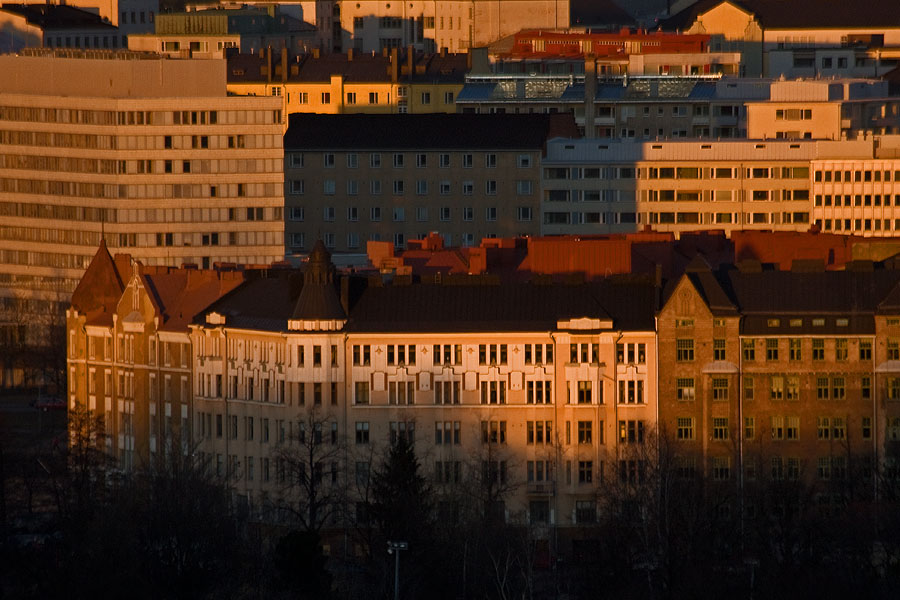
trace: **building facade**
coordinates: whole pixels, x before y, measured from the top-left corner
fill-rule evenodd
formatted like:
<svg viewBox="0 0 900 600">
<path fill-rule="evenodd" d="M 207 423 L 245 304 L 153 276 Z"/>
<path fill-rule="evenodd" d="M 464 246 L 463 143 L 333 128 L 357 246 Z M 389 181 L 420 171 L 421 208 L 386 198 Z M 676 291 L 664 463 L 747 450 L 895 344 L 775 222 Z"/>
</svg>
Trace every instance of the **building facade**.
<svg viewBox="0 0 900 600">
<path fill-rule="evenodd" d="M 595 140 L 550 140 L 543 164 L 542 234 L 628 233 L 648 224 L 655 230 L 678 232 L 715 228 L 730 232 L 743 229 L 769 229 L 787 231 L 805 231 L 815 224 L 823 231 L 872 236 L 892 236 L 897 228 L 897 139 L 894 135 L 837 141 L 790 140 L 782 139 L 634 142 Z"/>
<path fill-rule="evenodd" d="M 402 249 L 407 241 L 437 230 L 449 245 L 475 245 L 480 238 L 538 234 L 540 162 L 545 141 L 557 133 L 575 133 L 574 124 L 568 115 L 312 115 L 293 114 L 285 140 L 285 196 L 287 245 L 291 252 L 305 253 L 318 238 L 332 251 L 363 253 L 367 240 L 393 241 L 395 246 Z"/>
<path fill-rule="evenodd" d="M 110 53 L 96 57 L 43 50 L 30 55 L 0 57 L 5 76 L 0 91 L 3 157 L 0 166 L 0 212 L 4 221 L 0 251 L 4 303 L 15 302 L 17 297 L 39 301 L 66 302 L 103 237 L 113 249 L 125 249 L 148 266 L 190 263 L 209 268 L 214 262 L 268 263 L 283 258 L 283 227 L 282 118 L 280 102 L 267 98 L 234 98 L 225 96 L 224 62 L 174 61 L 132 54 Z"/>
</svg>

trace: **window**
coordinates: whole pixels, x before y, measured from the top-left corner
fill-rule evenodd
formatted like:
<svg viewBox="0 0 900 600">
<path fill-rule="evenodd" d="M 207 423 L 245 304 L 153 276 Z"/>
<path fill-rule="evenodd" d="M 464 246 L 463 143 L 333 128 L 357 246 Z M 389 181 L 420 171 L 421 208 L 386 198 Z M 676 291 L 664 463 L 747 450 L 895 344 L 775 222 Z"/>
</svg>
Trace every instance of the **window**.
<svg viewBox="0 0 900 600">
<path fill-rule="evenodd" d="M 770 400 L 782 400 L 784 396 L 784 378 L 781 376 L 772 376 L 770 382 Z"/>
<path fill-rule="evenodd" d="M 825 347 L 823 339 L 812 339 L 812 361 L 820 361 L 824 360 L 824 347 Z"/>
<path fill-rule="evenodd" d="M 872 342 L 869 340 L 859 340 L 859 359 L 862 361 L 867 361 L 872 359 Z"/>
<path fill-rule="evenodd" d="M 462 183 L 462 191 L 463 195 L 473 195 L 474 191 L 474 183 L 470 181 L 466 181 Z"/>
<path fill-rule="evenodd" d="M 751 339 L 745 339 L 741 341 L 743 357 L 743 360 L 748 361 L 755 361 L 755 340 Z"/>
<path fill-rule="evenodd" d="M 481 393 L 481 404 L 506 404 L 506 382 L 502 381 L 482 381 L 480 389 Z"/>
<path fill-rule="evenodd" d="M 835 361 L 846 361 L 848 358 L 848 339 L 835 339 Z"/>
<path fill-rule="evenodd" d="M 680 362 L 694 361 L 694 339 L 676 339 L 676 360 Z"/>
<path fill-rule="evenodd" d="M 348 92 L 346 95 L 346 104 L 351 105 L 355 105 L 356 103 L 356 93 L 354 92 Z"/>
<path fill-rule="evenodd" d="M 355 438 L 356 444 L 369 444 L 369 431 L 370 429 L 369 422 L 356 422 L 355 425 L 356 431 Z"/>
<path fill-rule="evenodd" d="M 532 164 L 532 160 L 531 155 L 527 154 L 520 154 L 517 158 L 517 168 L 530 168 Z"/>
<path fill-rule="evenodd" d="M 725 481 L 730 480 L 730 457 L 711 457 L 711 465 L 712 477 L 714 481 Z"/>
<path fill-rule="evenodd" d="M 497 195 L 497 180 L 487 180 L 485 183 L 485 195 Z"/>
<path fill-rule="evenodd" d="M 473 154 L 462 154 L 462 164 L 463 168 L 473 168 Z"/>
<path fill-rule="evenodd" d="M 744 439 L 751 440 L 755 438 L 755 417 L 744 417 Z"/>
<path fill-rule="evenodd" d="M 431 96 L 430 92 L 422 92 L 421 95 L 421 102 L 423 105 L 427 105 L 431 103 Z"/>
<path fill-rule="evenodd" d="M 451 164 L 450 154 L 444 153 L 439 155 L 439 168 L 449 168 Z"/>
<path fill-rule="evenodd" d="M 694 440 L 694 419 L 691 417 L 678 417 L 676 421 L 677 429 L 676 431 L 678 440 Z"/>
<path fill-rule="evenodd" d="M 778 339 L 768 338 L 770 339 L 766 339 L 766 361 L 778 361 Z"/>
<path fill-rule="evenodd" d="M 712 399 L 715 401 L 728 401 L 728 396 L 729 382 L 727 378 L 716 377 L 712 379 Z"/>
<path fill-rule="evenodd" d="M 729 436 L 728 418 L 713 418 L 713 440 L 728 440 Z"/>
<path fill-rule="evenodd" d="M 393 166 L 396 168 L 402 168 L 404 165 L 404 154 L 400 153 L 394 153 L 393 156 Z"/>
<path fill-rule="evenodd" d="M 533 186 L 532 181 L 528 180 L 519 180 L 516 182 L 517 194 L 520 195 L 532 195 L 533 191 Z"/>
<path fill-rule="evenodd" d="M 472 221 L 474 218 L 474 211 L 473 207 L 463 207 L 463 221 Z"/>
<path fill-rule="evenodd" d="M 497 155 L 492 153 L 486 153 L 485 156 L 485 168 L 497 168 Z"/>
<path fill-rule="evenodd" d="M 325 92 L 321 93 L 321 103 L 324 104 L 330 104 L 331 99 L 330 96 L 330 92 Z"/>
<path fill-rule="evenodd" d="M 644 440 L 644 426 L 643 421 L 631 420 L 619 420 L 619 439 L 620 443 L 637 443 L 642 444 Z"/>
<path fill-rule="evenodd" d="M 517 220 L 524 222 L 532 220 L 532 207 L 526 206 L 518 206 L 517 209 Z"/>
<path fill-rule="evenodd" d="M 713 339 L 713 360 L 718 361 L 722 361 L 726 360 L 726 339 Z"/>
<path fill-rule="evenodd" d="M 392 213 L 392 220 L 395 222 L 401 222 L 405 220 L 405 211 L 404 207 L 394 207 Z"/>
<path fill-rule="evenodd" d="M 539 444 L 548 444 L 552 443 L 552 421 L 526 421 L 526 441 L 528 445 Z"/>
<path fill-rule="evenodd" d="M 369 404 L 369 382 L 367 381 L 354 382 L 354 403 L 358 405 L 364 405 Z"/>
<path fill-rule="evenodd" d="M 499 421 L 494 420 L 490 421 L 481 421 L 482 437 L 482 443 L 487 444 L 506 444 L 506 421 Z"/>
<path fill-rule="evenodd" d="M 444 92 L 444 103 L 447 104 L 453 104 L 454 100 L 454 93 L 450 91 L 446 91 L 448 92 Z"/>
<path fill-rule="evenodd" d="M 428 184 L 427 180 L 416 180 L 416 195 L 428 195 Z"/>
<path fill-rule="evenodd" d="M 578 444 L 592 444 L 592 421 L 578 421 L 577 424 Z"/>
<path fill-rule="evenodd" d="M 577 381 L 577 404 L 592 404 L 592 381 Z"/>
<path fill-rule="evenodd" d="M 485 217 L 486 221 L 497 221 L 497 207 L 486 207 L 485 212 Z"/>
<path fill-rule="evenodd" d="M 579 484 L 588 483 L 592 483 L 593 467 L 593 461 L 578 461 L 578 480 Z"/>
<path fill-rule="evenodd" d="M 676 399 L 680 401 L 693 401 L 695 398 L 695 387 L 693 378 L 676 378 Z"/>
<path fill-rule="evenodd" d="M 845 381 L 844 377 L 834 377 L 832 380 L 832 399 L 837 400 L 844 400 L 846 392 Z"/>
<path fill-rule="evenodd" d="M 370 168 L 381 168 L 381 154 L 374 153 L 370 155 Z"/>
<path fill-rule="evenodd" d="M 393 180 L 393 195 L 404 195 L 404 180 Z"/>
<path fill-rule="evenodd" d="M 800 339 L 793 338 L 789 340 L 789 360 L 794 361 L 801 361 L 802 359 L 801 342 L 803 341 Z"/>
</svg>

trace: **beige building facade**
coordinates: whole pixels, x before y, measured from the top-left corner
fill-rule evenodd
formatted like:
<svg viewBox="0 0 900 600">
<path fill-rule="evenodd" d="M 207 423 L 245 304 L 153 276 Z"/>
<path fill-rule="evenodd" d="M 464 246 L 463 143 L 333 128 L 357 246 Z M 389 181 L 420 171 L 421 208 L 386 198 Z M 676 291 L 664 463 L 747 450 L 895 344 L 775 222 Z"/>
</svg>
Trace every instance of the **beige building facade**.
<svg viewBox="0 0 900 600">
<path fill-rule="evenodd" d="M 266 264 L 283 258 L 283 195 L 281 102 L 267 98 L 232 98 L 225 95 L 224 63 L 176 61 L 124 53 L 81 53 L 43 51 L 21 56 L 0 56 L 0 69 L 5 75 L 0 87 L 0 214 L 4 224 L 0 234 L 0 295 L 7 311 L 50 312 L 68 300 L 102 237 L 112 249 L 125 249 L 147 265 L 195 264 L 205 268 L 219 261 Z"/>
<path fill-rule="evenodd" d="M 899 228 L 897 173 L 900 162 L 896 135 L 838 141 L 788 140 L 744 140 L 629 142 L 586 140 L 551 140 L 543 163 L 541 210 L 543 235 L 629 232 L 649 224 L 655 230 L 676 232 L 718 228 L 728 233 L 735 230 L 762 229 L 805 231 L 815 224 L 823 231 L 869 236 L 893 236 Z"/>
</svg>

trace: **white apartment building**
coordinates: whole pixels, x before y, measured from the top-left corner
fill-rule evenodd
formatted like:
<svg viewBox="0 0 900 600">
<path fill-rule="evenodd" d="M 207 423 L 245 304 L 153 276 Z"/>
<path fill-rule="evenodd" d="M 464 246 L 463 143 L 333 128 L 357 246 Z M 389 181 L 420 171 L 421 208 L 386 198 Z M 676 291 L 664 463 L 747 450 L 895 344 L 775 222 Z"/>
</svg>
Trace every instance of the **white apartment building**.
<svg viewBox="0 0 900 600">
<path fill-rule="evenodd" d="M 282 117 L 280 98 L 226 97 L 225 61 L 181 61 L 124 52 L 40 50 L 24 54 L 0 56 L 0 209 L 0 296 L 4 309 L 15 310 L 23 299 L 36 311 L 48 308 L 32 302 L 67 302 L 102 237 L 113 251 L 124 249 L 146 265 L 179 265 L 189 263 L 206 266 L 216 262 L 267 263 L 284 258 Z"/>
<path fill-rule="evenodd" d="M 900 154 L 896 135 L 854 140 L 709 140 L 675 141 L 551 140 L 542 164 L 541 235 L 633 232 L 647 225 L 658 231 L 678 232 L 712 228 L 725 230 L 758 229 L 805 231 L 814 223 L 824 230 L 868 236 L 893 236 L 900 228 L 900 183 Z"/>
</svg>

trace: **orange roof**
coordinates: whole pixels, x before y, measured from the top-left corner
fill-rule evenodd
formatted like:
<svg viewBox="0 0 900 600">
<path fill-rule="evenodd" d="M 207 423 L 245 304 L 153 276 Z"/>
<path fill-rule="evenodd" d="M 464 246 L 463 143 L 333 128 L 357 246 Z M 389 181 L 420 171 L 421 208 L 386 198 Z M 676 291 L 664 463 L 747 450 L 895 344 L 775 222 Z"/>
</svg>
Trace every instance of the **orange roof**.
<svg viewBox="0 0 900 600">
<path fill-rule="evenodd" d="M 163 268 L 143 269 L 140 275 L 151 299 L 160 317 L 159 330 L 185 332 L 194 316 L 244 281 L 244 271 L 212 269 L 200 270 L 193 268 Z"/>
</svg>

